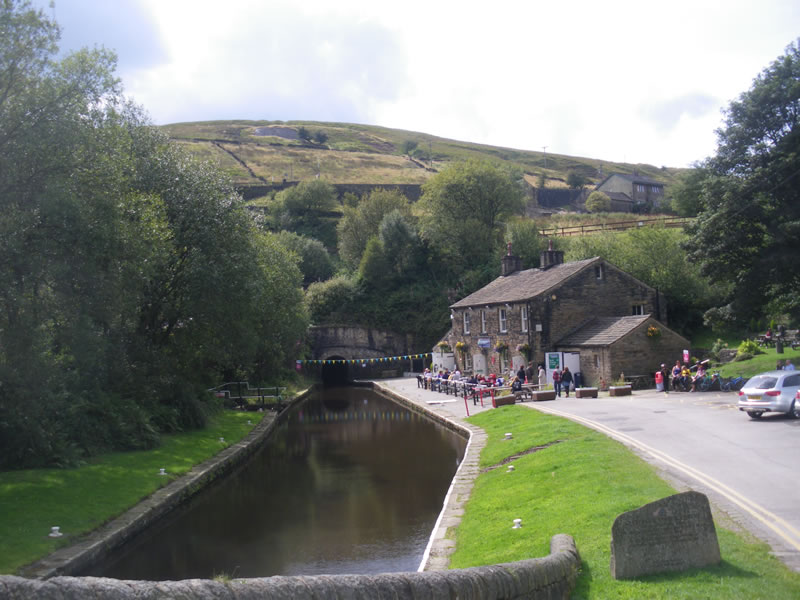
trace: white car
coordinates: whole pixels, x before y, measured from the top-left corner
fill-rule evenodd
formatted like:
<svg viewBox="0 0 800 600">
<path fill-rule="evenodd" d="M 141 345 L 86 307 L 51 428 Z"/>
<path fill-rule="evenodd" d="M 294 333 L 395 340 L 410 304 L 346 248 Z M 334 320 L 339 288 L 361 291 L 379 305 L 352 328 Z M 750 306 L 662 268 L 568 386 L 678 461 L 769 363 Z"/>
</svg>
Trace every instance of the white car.
<svg viewBox="0 0 800 600">
<path fill-rule="evenodd" d="M 800 389 L 800 371 L 789 371 L 777 370 L 759 374 L 749 379 L 739 392 L 738 409 L 745 412 L 753 419 L 760 418 L 764 412 L 778 412 L 785 413 L 795 418 L 800 418 L 800 401 L 795 399 Z"/>
</svg>

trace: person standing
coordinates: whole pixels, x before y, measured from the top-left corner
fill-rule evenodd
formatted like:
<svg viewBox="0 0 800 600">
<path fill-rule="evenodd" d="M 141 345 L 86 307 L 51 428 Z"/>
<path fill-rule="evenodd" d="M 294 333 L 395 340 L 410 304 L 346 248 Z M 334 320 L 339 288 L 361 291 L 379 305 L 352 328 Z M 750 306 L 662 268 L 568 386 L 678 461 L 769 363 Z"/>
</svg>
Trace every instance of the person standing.
<svg viewBox="0 0 800 600">
<path fill-rule="evenodd" d="M 538 374 L 537 372 L 539 390 L 544 390 L 547 384 L 546 379 L 546 372 L 543 365 L 540 364 L 538 368 Z"/>
<path fill-rule="evenodd" d="M 795 366 L 791 361 L 791 359 L 786 359 L 785 364 L 785 365 L 782 370 L 791 371 L 792 371 L 796 370 Z"/>
<path fill-rule="evenodd" d="M 567 366 L 564 366 L 561 375 L 561 381 L 562 389 L 564 389 L 566 397 L 569 397 L 570 386 L 573 382 L 573 378 L 572 374 Z"/>
<path fill-rule="evenodd" d="M 561 397 L 561 373 L 558 369 L 554 369 L 552 376 L 554 387 L 555 392 L 557 397 Z"/>
</svg>

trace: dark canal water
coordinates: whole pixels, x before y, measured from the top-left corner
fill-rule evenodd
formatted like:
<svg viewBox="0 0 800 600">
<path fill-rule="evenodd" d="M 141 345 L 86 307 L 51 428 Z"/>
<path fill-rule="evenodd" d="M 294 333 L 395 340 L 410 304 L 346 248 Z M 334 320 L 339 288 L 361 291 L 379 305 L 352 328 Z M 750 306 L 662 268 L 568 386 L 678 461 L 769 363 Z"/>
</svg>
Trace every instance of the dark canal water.
<svg viewBox="0 0 800 600">
<path fill-rule="evenodd" d="M 249 464 L 196 497 L 172 517 L 130 544 L 122 556 L 114 556 L 85 574 L 125 579 L 170 580 L 212 577 L 223 574 L 235 577 L 335 573 L 362 574 L 417 570 L 451 480 L 464 453 L 465 439 L 365 388 L 345 387 L 321 390 L 295 409 Z"/>
</svg>

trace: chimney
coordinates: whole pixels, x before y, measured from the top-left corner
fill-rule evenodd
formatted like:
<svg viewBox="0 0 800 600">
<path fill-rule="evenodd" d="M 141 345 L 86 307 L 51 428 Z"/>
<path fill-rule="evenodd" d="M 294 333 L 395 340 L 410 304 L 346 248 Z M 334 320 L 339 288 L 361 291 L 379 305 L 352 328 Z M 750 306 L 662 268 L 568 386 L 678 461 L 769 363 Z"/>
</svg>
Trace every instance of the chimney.
<svg viewBox="0 0 800 600">
<path fill-rule="evenodd" d="M 521 270 L 521 258 L 512 255 L 511 246 L 512 246 L 510 241 L 507 245 L 507 255 L 504 256 L 501 261 L 501 276 L 507 276 L 517 271 Z"/>
<path fill-rule="evenodd" d="M 564 260 L 564 255 L 563 251 L 558 251 L 554 250 L 552 240 L 549 240 L 548 246 L 548 250 L 541 252 L 540 257 L 540 269 L 545 270 L 559 264 L 563 264 Z"/>
</svg>

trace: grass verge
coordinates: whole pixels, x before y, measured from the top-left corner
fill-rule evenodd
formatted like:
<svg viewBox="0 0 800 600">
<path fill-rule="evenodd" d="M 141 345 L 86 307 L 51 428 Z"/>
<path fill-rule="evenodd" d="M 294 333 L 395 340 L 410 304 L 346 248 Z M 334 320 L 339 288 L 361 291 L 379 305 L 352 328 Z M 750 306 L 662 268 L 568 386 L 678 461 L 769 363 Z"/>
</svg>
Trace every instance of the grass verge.
<svg viewBox="0 0 800 600">
<path fill-rule="evenodd" d="M 505 465 L 484 472 L 477 479 L 461 523 L 456 531 L 456 550 L 451 559 L 451 568 L 492 564 L 548 555 L 550 538 L 557 533 L 568 533 L 575 538 L 582 560 L 582 569 L 573 598 L 693 598 L 800 598 L 800 575 L 791 571 L 769 553 L 768 547 L 746 534 L 728 531 L 716 525 L 723 562 L 715 567 L 647 577 L 629 581 L 615 581 L 610 574 L 610 532 L 614 519 L 621 513 L 676 492 L 655 473 L 653 468 L 617 442 L 568 420 L 546 415 L 522 406 L 508 406 L 474 416 L 468 420 L 488 432 L 488 442 L 481 455 L 481 467 L 488 468 L 534 447 L 547 446 L 514 459 L 515 471 L 508 474 Z M 522 528 L 514 530 L 512 525 L 515 518 L 522 518 Z M 504 440 L 504 432 L 513 432 L 513 440 Z"/>
<path fill-rule="evenodd" d="M 759 373 L 776 369 L 776 364 L 779 359 L 784 362 L 789 358 L 795 366 L 800 368 L 800 350 L 792 350 L 791 347 L 785 347 L 783 354 L 778 354 L 775 348 L 765 348 L 763 354 L 759 354 L 748 360 L 739 362 L 730 362 L 713 369 L 718 370 L 723 377 L 728 377 L 741 376 L 748 378 Z"/>
<path fill-rule="evenodd" d="M 42 469 L 0 472 L 0 573 L 9 574 L 59 548 L 73 543 L 77 537 L 107 522 L 196 465 L 215 455 L 223 448 L 242 439 L 262 418 L 264 414 L 224 411 L 212 419 L 206 429 L 164 436 L 161 445 L 153 450 L 107 454 L 97 457 L 84 466 L 73 469 Z M 59 526 L 64 534 L 61 538 L 48 538 L 51 526 Z M 165 468 L 169 476 L 158 475 L 160 468 Z"/>
</svg>

